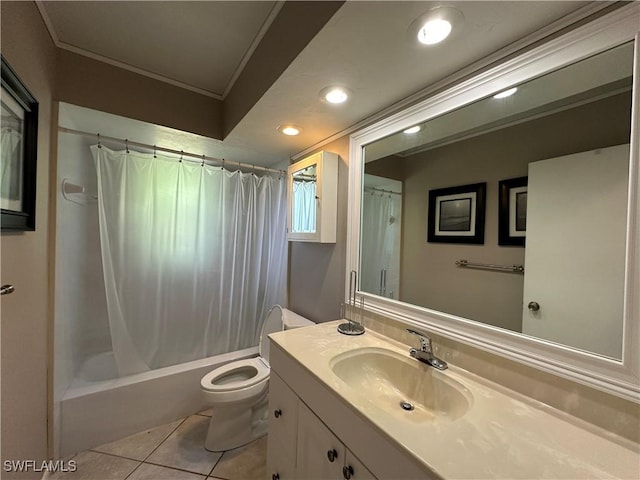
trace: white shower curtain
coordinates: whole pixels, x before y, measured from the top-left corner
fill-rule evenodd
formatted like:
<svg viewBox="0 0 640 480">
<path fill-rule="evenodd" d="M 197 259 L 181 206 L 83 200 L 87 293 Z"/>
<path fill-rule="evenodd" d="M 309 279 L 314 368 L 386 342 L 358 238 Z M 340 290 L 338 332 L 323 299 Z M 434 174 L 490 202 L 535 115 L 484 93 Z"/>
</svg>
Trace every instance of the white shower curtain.
<svg viewBox="0 0 640 480">
<path fill-rule="evenodd" d="M 114 152 L 105 147 L 93 146 L 92 151 L 98 175 L 98 200 L 102 256 L 113 347 L 120 376 L 180 363 L 257 345 L 262 320 L 271 306 L 284 301 L 286 266 L 286 188 L 284 179 L 229 171 L 216 167 L 134 152 Z"/>
<path fill-rule="evenodd" d="M 401 209 L 402 200 L 400 195 L 373 193 L 364 191 L 362 199 L 363 207 L 362 219 L 361 270 L 360 279 L 361 289 L 367 292 L 394 298 L 399 298 L 399 280 Z M 382 288 L 381 273 L 384 269 L 386 286 Z"/>
<path fill-rule="evenodd" d="M 293 180 L 293 201 L 294 205 L 292 211 L 292 232 L 315 232 L 316 226 L 316 181 L 297 181 Z"/>
</svg>

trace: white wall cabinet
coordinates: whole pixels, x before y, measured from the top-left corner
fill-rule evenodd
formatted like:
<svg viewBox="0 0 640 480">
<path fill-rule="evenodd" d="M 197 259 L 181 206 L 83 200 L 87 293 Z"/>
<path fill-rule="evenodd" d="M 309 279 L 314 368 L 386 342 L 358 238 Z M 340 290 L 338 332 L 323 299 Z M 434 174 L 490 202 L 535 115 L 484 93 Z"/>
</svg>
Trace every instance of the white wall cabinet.
<svg viewBox="0 0 640 480">
<path fill-rule="evenodd" d="M 337 212 L 338 160 L 338 154 L 321 151 L 295 163 L 288 167 L 288 241 L 328 243 L 336 243 Z"/>
<path fill-rule="evenodd" d="M 289 479 L 304 480 L 376 480 L 371 473 L 296 395 L 272 369 L 270 378 L 269 421 L 269 434 L 267 454 L 267 478 L 274 480 L 285 480 Z"/>
</svg>

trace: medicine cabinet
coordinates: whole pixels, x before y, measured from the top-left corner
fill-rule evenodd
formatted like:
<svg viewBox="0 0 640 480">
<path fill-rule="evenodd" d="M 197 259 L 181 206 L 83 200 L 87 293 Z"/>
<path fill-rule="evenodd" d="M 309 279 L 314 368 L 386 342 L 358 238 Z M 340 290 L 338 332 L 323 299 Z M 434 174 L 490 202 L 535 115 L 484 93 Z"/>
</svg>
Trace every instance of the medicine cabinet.
<svg viewBox="0 0 640 480">
<path fill-rule="evenodd" d="M 293 164 L 288 167 L 288 240 L 293 241 L 326 243 L 336 243 L 337 206 L 338 154 L 321 151 Z"/>
</svg>

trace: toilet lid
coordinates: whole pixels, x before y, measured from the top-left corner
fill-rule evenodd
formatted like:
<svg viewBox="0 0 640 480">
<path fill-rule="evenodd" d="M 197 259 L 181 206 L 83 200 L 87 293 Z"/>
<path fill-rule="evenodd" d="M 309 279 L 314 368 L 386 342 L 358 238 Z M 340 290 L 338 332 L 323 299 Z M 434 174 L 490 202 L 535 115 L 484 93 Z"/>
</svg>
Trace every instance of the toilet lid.
<svg viewBox="0 0 640 480">
<path fill-rule="evenodd" d="M 269 360 L 269 340 L 268 335 L 272 333 L 278 332 L 283 330 L 283 317 L 282 306 L 276 305 L 271 308 L 266 317 L 262 328 L 259 347 L 259 353 L 262 358 L 268 362 Z"/>
</svg>

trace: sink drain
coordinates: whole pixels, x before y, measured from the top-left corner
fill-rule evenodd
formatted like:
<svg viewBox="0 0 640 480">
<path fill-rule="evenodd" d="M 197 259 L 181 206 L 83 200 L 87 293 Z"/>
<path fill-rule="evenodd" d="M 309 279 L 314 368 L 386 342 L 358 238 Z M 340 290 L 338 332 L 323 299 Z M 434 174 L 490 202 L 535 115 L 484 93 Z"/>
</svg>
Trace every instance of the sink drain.
<svg viewBox="0 0 640 480">
<path fill-rule="evenodd" d="M 414 410 L 414 405 L 409 402 L 405 401 L 401 401 L 400 404 L 400 405 L 403 410 L 410 411 Z"/>
</svg>

